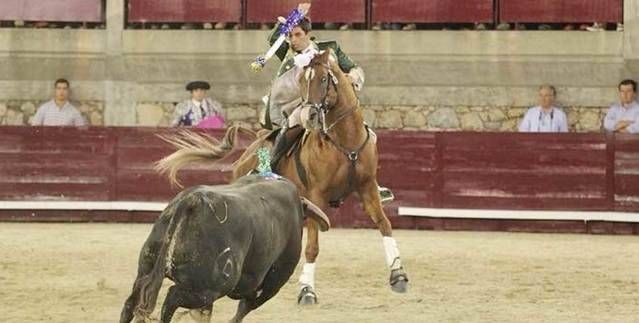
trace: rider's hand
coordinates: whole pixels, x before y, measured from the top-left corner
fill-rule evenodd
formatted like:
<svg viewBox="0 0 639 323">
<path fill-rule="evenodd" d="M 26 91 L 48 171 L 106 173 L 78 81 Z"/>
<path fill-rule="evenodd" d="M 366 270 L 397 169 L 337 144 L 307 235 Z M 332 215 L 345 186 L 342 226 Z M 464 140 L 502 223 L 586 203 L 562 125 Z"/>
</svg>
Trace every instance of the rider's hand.
<svg viewBox="0 0 639 323">
<path fill-rule="evenodd" d="M 282 17 L 283 16 L 278 16 L 277 19 L 278 22 L 282 24 L 284 24 L 286 22 L 286 18 Z"/>
<path fill-rule="evenodd" d="M 364 74 L 363 70 L 359 67 L 355 67 L 350 70 L 346 75 L 347 77 L 351 82 L 353 86 L 356 91 L 361 91 L 363 87 L 364 81 Z"/>
</svg>

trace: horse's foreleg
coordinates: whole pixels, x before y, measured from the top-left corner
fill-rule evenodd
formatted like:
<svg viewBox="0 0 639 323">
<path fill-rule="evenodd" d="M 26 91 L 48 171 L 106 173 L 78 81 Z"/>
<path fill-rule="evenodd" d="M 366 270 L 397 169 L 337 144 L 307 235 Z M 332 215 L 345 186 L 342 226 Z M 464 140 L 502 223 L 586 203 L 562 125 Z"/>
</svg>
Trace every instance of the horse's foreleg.
<svg viewBox="0 0 639 323">
<path fill-rule="evenodd" d="M 310 218 L 308 218 L 306 222 L 307 226 L 307 243 L 305 249 L 305 259 L 306 261 L 299 279 L 300 287 L 300 292 L 298 296 L 298 303 L 303 305 L 316 304 L 317 302 L 317 297 L 314 291 L 315 285 L 315 262 L 319 253 L 319 227 L 316 221 Z M 322 210 L 326 210 L 326 204 L 320 198 L 311 198 L 310 200 Z"/>
<path fill-rule="evenodd" d="M 382 240 L 385 253 L 385 257 L 386 263 L 390 271 L 390 284 L 393 291 L 398 292 L 405 292 L 408 280 L 407 275 L 402 267 L 399 250 L 396 241 L 392 236 L 392 228 L 390 222 L 384 212 L 382 207 L 380 198 L 377 187 L 379 187 L 374 179 L 359 188 L 359 192 L 364 210 L 377 226 L 382 235 Z"/>
</svg>

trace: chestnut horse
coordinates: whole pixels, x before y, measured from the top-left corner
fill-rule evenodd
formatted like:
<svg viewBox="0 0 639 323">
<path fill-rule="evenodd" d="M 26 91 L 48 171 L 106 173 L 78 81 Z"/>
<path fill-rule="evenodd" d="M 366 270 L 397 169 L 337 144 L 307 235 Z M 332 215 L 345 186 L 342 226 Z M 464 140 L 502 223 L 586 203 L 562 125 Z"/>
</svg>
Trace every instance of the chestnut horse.
<svg viewBox="0 0 639 323">
<path fill-rule="evenodd" d="M 307 130 L 299 151 L 282 158 L 276 172 L 294 182 L 302 195 L 325 211 L 331 202 L 341 200 L 352 192 L 359 196 L 363 209 L 377 226 L 382 236 L 386 263 L 390 271 L 390 288 L 396 292 L 406 292 L 408 278 L 401 264 L 398 247 L 392 235 L 391 225 L 382 208 L 376 179 L 378 158 L 375 136 L 365 125 L 358 99 L 350 82 L 335 62 L 329 50 L 315 57 L 300 76 L 299 80 L 303 103 L 304 126 Z M 177 171 L 187 163 L 206 160 L 218 160 L 228 155 L 233 148 L 238 131 L 253 134 L 250 130 L 235 126 L 228 129 L 221 143 L 192 133 L 182 133 L 179 137 L 163 138 L 176 146 L 179 150 L 158 162 L 157 169 L 168 176 L 175 184 Z M 307 242 L 305 252 L 306 261 L 300 278 L 301 288 L 298 300 L 299 304 L 314 304 L 317 300 L 314 290 L 314 267 L 319 251 L 317 223 L 311 220 L 307 222 Z M 256 148 L 269 145 L 264 134 L 257 138 L 234 164 L 233 175 L 234 179 L 251 172 L 257 165 Z"/>
</svg>

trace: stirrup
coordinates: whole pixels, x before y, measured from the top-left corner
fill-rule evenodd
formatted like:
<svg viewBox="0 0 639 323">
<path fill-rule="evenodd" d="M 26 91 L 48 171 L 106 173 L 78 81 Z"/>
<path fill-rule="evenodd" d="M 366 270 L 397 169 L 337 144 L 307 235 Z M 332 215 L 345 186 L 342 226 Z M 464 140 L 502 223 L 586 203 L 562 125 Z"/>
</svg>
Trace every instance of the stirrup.
<svg viewBox="0 0 639 323">
<path fill-rule="evenodd" d="M 378 185 L 378 190 L 380 197 L 381 202 L 382 204 L 391 202 L 392 201 L 395 199 L 394 195 L 390 189 L 385 187 L 379 186 Z"/>
</svg>

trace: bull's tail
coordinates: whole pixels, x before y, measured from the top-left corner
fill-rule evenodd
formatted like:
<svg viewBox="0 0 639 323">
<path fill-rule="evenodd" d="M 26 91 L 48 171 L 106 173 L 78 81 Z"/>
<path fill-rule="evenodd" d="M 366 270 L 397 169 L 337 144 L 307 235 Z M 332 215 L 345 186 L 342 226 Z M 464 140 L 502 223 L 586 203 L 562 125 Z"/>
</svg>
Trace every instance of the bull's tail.
<svg viewBox="0 0 639 323">
<path fill-rule="evenodd" d="M 253 140 L 257 137 L 255 132 L 247 128 L 239 126 L 233 126 L 228 128 L 222 140 L 220 141 L 208 135 L 196 133 L 186 130 L 180 132 L 173 136 L 159 135 L 160 138 L 175 146 L 178 150 L 157 162 L 155 166 L 156 171 L 167 176 L 173 185 L 181 186 L 177 178 L 177 172 L 186 165 L 197 162 L 210 161 L 217 161 L 227 156 L 234 148 L 239 133 L 243 133 L 249 135 Z"/>
<path fill-rule="evenodd" d="M 136 316 L 149 317 L 155 307 L 161 286 L 167 270 L 167 266 L 171 257 L 176 243 L 175 239 L 179 229 L 182 225 L 182 223 L 190 213 L 185 207 L 190 208 L 194 207 L 199 200 L 194 200 L 189 198 L 190 194 L 186 194 L 183 199 L 177 206 L 168 226 L 163 239 L 162 244 L 152 270 L 149 274 L 141 277 L 135 282 L 139 290 L 139 299 L 135 311 Z"/>
<path fill-rule="evenodd" d="M 330 221 L 327 215 L 317 206 L 309 200 L 303 197 L 300 197 L 304 208 L 305 213 L 305 217 L 308 216 L 319 224 L 319 229 L 323 232 L 329 230 L 330 226 Z"/>
</svg>

